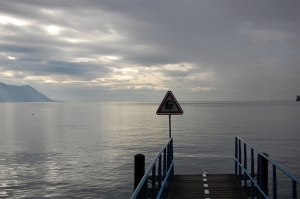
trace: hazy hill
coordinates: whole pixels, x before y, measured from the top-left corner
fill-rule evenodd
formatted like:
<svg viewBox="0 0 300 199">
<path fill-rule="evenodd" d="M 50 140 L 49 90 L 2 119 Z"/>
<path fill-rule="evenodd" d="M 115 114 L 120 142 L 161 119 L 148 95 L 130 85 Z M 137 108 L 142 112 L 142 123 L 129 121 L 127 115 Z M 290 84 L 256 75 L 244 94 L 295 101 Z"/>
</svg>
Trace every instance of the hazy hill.
<svg viewBox="0 0 300 199">
<path fill-rule="evenodd" d="M 3 83 L 0 82 L 0 102 L 54 102 L 55 100 L 50 99 L 35 89 L 28 85 L 19 86 L 7 85 Z"/>
</svg>

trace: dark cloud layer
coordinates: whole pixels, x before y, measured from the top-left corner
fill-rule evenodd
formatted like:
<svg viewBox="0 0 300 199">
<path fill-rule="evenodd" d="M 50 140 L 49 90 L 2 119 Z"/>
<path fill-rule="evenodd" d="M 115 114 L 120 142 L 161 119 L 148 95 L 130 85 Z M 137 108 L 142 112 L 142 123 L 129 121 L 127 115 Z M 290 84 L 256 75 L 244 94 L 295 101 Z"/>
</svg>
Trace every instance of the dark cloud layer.
<svg viewBox="0 0 300 199">
<path fill-rule="evenodd" d="M 208 100 L 293 100 L 300 92 L 300 30 L 299 1 L 235 1 L 165 1 L 161 2 L 143 1 L 53 1 L 0 1 L 0 81 L 9 84 L 29 84 L 36 87 L 51 98 L 59 98 L 63 100 L 77 100 L 108 101 L 118 99 L 117 101 L 161 101 L 157 96 L 163 95 L 168 90 L 172 90 L 180 100 L 189 101 Z"/>
</svg>

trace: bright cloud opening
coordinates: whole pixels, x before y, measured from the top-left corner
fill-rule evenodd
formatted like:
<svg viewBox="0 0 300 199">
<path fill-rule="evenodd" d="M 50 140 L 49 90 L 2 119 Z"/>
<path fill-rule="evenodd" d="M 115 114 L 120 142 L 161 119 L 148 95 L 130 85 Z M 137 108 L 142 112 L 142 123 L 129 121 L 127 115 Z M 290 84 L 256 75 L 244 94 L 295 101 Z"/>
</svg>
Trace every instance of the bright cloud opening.
<svg viewBox="0 0 300 199">
<path fill-rule="evenodd" d="M 140 71 L 138 69 L 134 68 L 122 68 L 120 69 L 115 69 L 115 71 L 120 72 L 124 73 L 122 74 L 131 73 L 137 73 Z"/>
<path fill-rule="evenodd" d="M 73 43 L 86 42 L 86 40 L 80 39 L 67 38 L 63 39 L 68 42 Z"/>
<path fill-rule="evenodd" d="M 9 77 L 13 77 L 15 75 L 11 72 L 10 71 L 6 72 L 2 72 L 2 75 L 5 76 Z"/>
<path fill-rule="evenodd" d="M 5 25 L 10 24 L 12 24 L 18 26 L 23 26 L 27 25 L 27 22 L 17 19 L 5 16 L 0 16 L 0 23 Z"/>
<path fill-rule="evenodd" d="M 96 59 L 82 57 L 80 58 L 76 58 L 74 62 L 94 62 L 95 60 Z"/>
<path fill-rule="evenodd" d="M 193 64 L 187 63 L 181 63 L 179 64 L 167 64 L 162 66 L 162 68 L 167 69 L 165 70 L 176 71 L 188 71 L 195 67 Z"/>
<path fill-rule="evenodd" d="M 115 61 L 122 59 L 122 57 L 112 56 L 103 56 L 99 58 L 101 59 L 101 60 L 106 62 L 110 62 Z"/>
<path fill-rule="evenodd" d="M 57 26 L 52 25 L 47 27 L 46 26 L 46 30 L 51 34 L 56 35 L 60 33 L 61 29 L 61 28 Z"/>
</svg>

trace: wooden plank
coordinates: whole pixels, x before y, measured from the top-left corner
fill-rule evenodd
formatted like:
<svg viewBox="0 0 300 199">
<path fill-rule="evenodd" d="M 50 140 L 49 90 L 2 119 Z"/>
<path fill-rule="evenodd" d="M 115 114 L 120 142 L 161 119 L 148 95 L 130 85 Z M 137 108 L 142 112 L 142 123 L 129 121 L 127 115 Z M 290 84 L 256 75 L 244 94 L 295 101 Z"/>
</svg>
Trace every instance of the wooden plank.
<svg viewBox="0 0 300 199">
<path fill-rule="evenodd" d="M 169 195 L 169 199 L 188 199 L 193 198 L 197 199 L 203 198 L 203 199 L 207 198 L 214 199 L 212 198 L 227 199 L 238 199 L 247 199 L 247 196 L 233 174 L 206 174 L 206 177 L 203 177 L 203 175 L 175 175 L 172 186 L 171 191 Z"/>
</svg>

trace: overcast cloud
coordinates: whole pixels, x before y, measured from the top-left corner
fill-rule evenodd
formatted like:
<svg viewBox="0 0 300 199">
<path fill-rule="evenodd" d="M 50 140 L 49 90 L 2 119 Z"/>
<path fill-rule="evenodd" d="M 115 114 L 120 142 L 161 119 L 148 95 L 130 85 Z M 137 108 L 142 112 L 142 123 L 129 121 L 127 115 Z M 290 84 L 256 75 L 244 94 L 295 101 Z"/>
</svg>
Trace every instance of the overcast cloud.
<svg viewBox="0 0 300 199">
<path fill-rule="evenodd" d="M 0 82 L 16 85 L 31 85 L 50 98 L 71 101 L 161 101 L 167 91 L 171 89 L 179 101 L 266 100 L 295 100 L 300 91 L 300 2 L 296 0 L 279 1 L 241 0 L 216 1 L 212 0 L 188 1 L 115 1 L 35 0 L 0 1 Z"/>
</svg>

